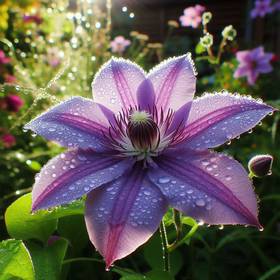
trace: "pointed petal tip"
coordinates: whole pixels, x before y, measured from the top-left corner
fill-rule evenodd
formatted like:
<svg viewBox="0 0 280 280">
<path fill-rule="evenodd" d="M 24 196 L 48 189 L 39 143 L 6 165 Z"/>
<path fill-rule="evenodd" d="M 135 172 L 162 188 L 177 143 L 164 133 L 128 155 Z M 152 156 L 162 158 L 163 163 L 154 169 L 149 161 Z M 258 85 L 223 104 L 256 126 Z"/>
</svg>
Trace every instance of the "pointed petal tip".
<svg viewBox="0 0 280 280">
<path fill-rule="evenodd" d="M 108 273 L 109 272 L 111 267 L 113 263 L 112 261 L 105 260 L 105 265 L 106 263 L 105 269 Z"/>
</svg>

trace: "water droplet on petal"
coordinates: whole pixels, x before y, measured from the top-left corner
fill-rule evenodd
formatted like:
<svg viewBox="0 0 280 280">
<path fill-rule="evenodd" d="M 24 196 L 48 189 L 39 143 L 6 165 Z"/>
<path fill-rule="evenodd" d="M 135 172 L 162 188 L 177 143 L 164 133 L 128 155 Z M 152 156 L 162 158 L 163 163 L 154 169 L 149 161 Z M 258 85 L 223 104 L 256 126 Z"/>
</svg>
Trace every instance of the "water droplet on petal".
<svg viewBox="0 0 280 280">
<path fill-rule="evenodd" d="M 228 181 L 229 181 L 233 178 L 232 177 L 228 175 L 224 178 Z"/>
<path fill-rule="evenodd" d="M 165 184 L 170 182 L 170 178 L 166 177 L 162 177 L 158 179 L 158 182 L 161 184 Z"/>
<path fill-rule="evenodd" d="M 205 206 L 206 203 L 205 202 L 203 199 L 197 199 L 199 200 L 195 200 L 197 201 L 195 202 L 197 206 L 201 207 Z"/>
</svg>

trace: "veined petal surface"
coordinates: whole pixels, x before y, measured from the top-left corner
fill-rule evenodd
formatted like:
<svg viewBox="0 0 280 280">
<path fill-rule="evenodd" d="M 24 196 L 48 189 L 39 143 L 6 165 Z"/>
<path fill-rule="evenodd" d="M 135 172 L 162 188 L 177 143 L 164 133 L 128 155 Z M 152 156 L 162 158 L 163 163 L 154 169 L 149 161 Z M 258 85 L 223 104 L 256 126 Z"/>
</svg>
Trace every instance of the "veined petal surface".
<svg viewBox="0 0 280 280">
<path fill-rule="evenodd" d="M 113 58 L 106 63 L 105 63 L 96 75 L 92 83 L 93 97 L 94 101 L 101 104 L 110 109 L 116 114 L 124 109 L 128 109 L 130 106 L 134 108 L 137 104 L 137 91 L 139 86 L 145 79 L 145 74 L 142 68 L 136 64 L 128 60 L 117 58 Z"/>
<path fill-rule="evenodd" d="M 92 190 L 117 178 L 125 172 L 131 165 L 131 160 L 129 159 L 119 160 L 121 159 L 110 156 L 102 156 L 92 152 L 80 150 L 74 150 L 63 153 L 52 159 L 43 167 L 41 171 L 36 177 L 32 192 L 32 210 L 35 211 L 40 209 L 44 209 L 59 205 L 68 203 L 81 197 Z"/>
<path fill-rule="evenodd" d="M 244 97 L 227 93 L 218 93 L 214 94 L 207 94 L 204 96 L 193 101 L 188 120 L 180 140 L 184 147 L 201 150 L 216 147 L 230 140 L 251 129 L 255 126 L 268 114 L 273 112 L 274 110 L 271 106 L 267 105 L 252 98 Z"/>
<path fill-rule="evenodd" d="M 148 77 L 152 83 L 154 87 L 156 98 L 156 105 L 158 109 L 163 109 L 163 111 L 170 109 L 176 110 L 180 108 L 183 104 L 192 101 L 195 91 L 196 85 L 196 81 L 195 72 L 192 59 L 190 54 L 189 54 L 169 59 L 164 61 L 150 71 Z"/>
<path fill-rule="evenodd" d="M 126 174 L 122 177 L 107 185 L 92 191 L 87 197 L 85 215 L 86 224 L 90 239 L 99 252 L 105 257 L 106 267 L 110 267 L 115 260 L 123 258 L 134 251 L 141 245 L 147 241 L 157 229 L 164 214 L 167 209 L 167 204 L 159 189 L 154 186 L 148 181 L 145 180 L 145 175 L 143 169 L 133 168 L 130 174 Z"/>
<path fill-rule="evenodd" d="M 253 225 L 261 228 L 257 216 L 258 212 L 257 203 L 257 199 L 250 180 L 246 171 L 240 163 L 225 155 L 207 151 L 199 153 L 189 151 L 185 152 L 181 151 L 173 151 L 173 156 L 169 155 L 163 156 L 157 160 L 158 168 L 153 168 L 148 175 L 151 181 L 158 186 L 172 207 L 184 212 L 187 215 L 209 224 L 236 224 Z"/>
<path fill-rule="evenodd" d="M 71 148 L 78 147 L 84 149 L 92 149 L 96 151 L 103 151 L 109 149 L 106 145 L 106 141 L 104 137 L 104 132 L 106 135 L 109 125 L 108 120 L 104 113 L 103 107 L 93 102 L 92 100 L 80 97 L 74 97 L 55 106 L 46 112 L 42 114 L 25 125 L 25 129 L 29 129 L 49 140 L 55 141 L 63 146 Z"/>
</svg>

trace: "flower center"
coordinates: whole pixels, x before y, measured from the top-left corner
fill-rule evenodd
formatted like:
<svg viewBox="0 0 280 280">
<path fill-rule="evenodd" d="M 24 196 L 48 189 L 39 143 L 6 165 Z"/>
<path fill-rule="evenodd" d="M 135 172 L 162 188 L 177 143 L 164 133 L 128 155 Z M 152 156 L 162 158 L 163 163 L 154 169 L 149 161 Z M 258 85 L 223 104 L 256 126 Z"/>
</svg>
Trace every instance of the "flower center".
<svg viewBox="0 0 280 280">
<path fill-rule="evenodd" d="M 159 142 L 159 130 L 158 126 L 150 114 L 145 111 L 135 111 L 130 114 L 127 129 L 127 133 L 134 147 L 137 149 L 145 151 L 151 150 L 157 147 Z"/>
</svg>

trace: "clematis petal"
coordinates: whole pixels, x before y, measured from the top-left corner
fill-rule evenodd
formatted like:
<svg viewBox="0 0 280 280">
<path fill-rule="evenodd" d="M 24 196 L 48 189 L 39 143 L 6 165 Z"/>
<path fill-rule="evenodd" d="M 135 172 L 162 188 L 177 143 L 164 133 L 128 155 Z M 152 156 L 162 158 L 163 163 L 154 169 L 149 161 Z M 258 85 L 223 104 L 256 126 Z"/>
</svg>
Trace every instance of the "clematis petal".
<svg viewBox="0 0 280 280">
<path fill-rule="evenodd" d="M 168 127 L 167 134 L 168 134 L 173 132 L 177 130 L 177 131 L 184 127 L 188 118 L 192 104 L 192 102 L 190 101 L 179 108 L 174 114 L 174 116 L 169 128 Z"/>
<path fill-rule="evenodd" d="M 32 211 L 34 211 L 68 203 L 83 196 L 85 194 L 92 190 L 117 178 L 125 172 L 131 165 L 131 160 L 127 159 L 123 160 L 117 159 L 112 156 L 97 155 L 96 153 L 80 150 L 73 150 L 59 155 L 48 162 L 36 177 L 32 192 Z"/>
<path fill-rule="evenodd" d="M 151 71 L 148 75 L 148 77 L 153 84 L 155 90 L 156 98 L 156 104 L 157 108 L 161 108 L 165 111 L 169 108 L 176 110 L 182 106 L 182 102 L 186 103 L 192 100 L 195 92 L 196 84 L 195 70 L 193 64 L 190 54 L 181 56 L 166 60 L 161 63 L 153 69 Z"/>
<path fill-rule="evenodd" d="M 159 187 L 172 206 L 190 216 L 209 224 L 237 224 L 252 225 L 261 228 L 257 216 L 258 212 L 257 207 L 257 200 L 253 190 L 252 184 L 245 169 L 236 161 L 225 155 L 207 151 L 199 153 L 184 152 L 181 150 L 172 155 L 162 157 L 158 162 L 158 168 L 150 171 L 149 176 L 152 182 Z"/>
<path fill-rule="evenodd" d="M 107 132 L 109 125 L 107 118 L 108 113 L 108 109 L 106 109 L 107 115 L 105 113 L 104 108 L 95 103 L 91 100 L 79 97 L 75 97 L 55 106 L 49 110 L 25 125 L 25 129 L 29 129 L 49 140 L 55 141 L 63 146 L 71 148 L 78 147 L 84 149 L 93 149 L 97 151 L 103 151 L 107 149 L 104 136 Z"/>
<path fill-rule="evenodd" d="M 155 102 L 155 94 L 153 86 L 150 80 L 149 79 L 145 79 L 140 85 L 137 91 L 137 96 L 138 106 L 139 106 L 141 110 L 146 110 L 147 112 L 151 112 L 154 106 Z"/>
<path fill-rule="evenodd" d="M 230 140 L 251 129 L 263 119 L 268 114 L 274 111 L 272 107 L 254 99 L 237 95 L 233 95 L 228 93 L 219 93 L 215 94 L 207 94 L 193 101 L 187 124 L 181 136 L 181 142 L 183 146 L 193 149 L 203 149 L 216 147 Z"/>
<path fill-rule="evenodd" d="M 110 109 L 115 113 L 121 112 L 122 108 L 128 109 L 131 105 L 133 107 L 137 105 L 137 98 L 136 94 L 139 86 L 145 78 L 145 74 L 142 68 L 130 61 L 118 58 L 113 58 L 106 63 L 105 63 L 96 75 L 92 83 L 93 97 L 96 102 L 101 104 Z"/>
<path fill-rule="evenodd" d="M 101 188 L 96 189 L 89 194 L 86 201 L 85 218 L 87 228 L 91 241 L 105 259 L 106 267 L 109 268 L 115 260 L 123 258 L 134 251 L 141 245 L 147 241 L 157 229 L 162 218 L 167 209 L 167 204 L 160 191 L 144 178 L 145 175 L 143 169 L 135 168 L 130 173 Z"/>
</svg>

